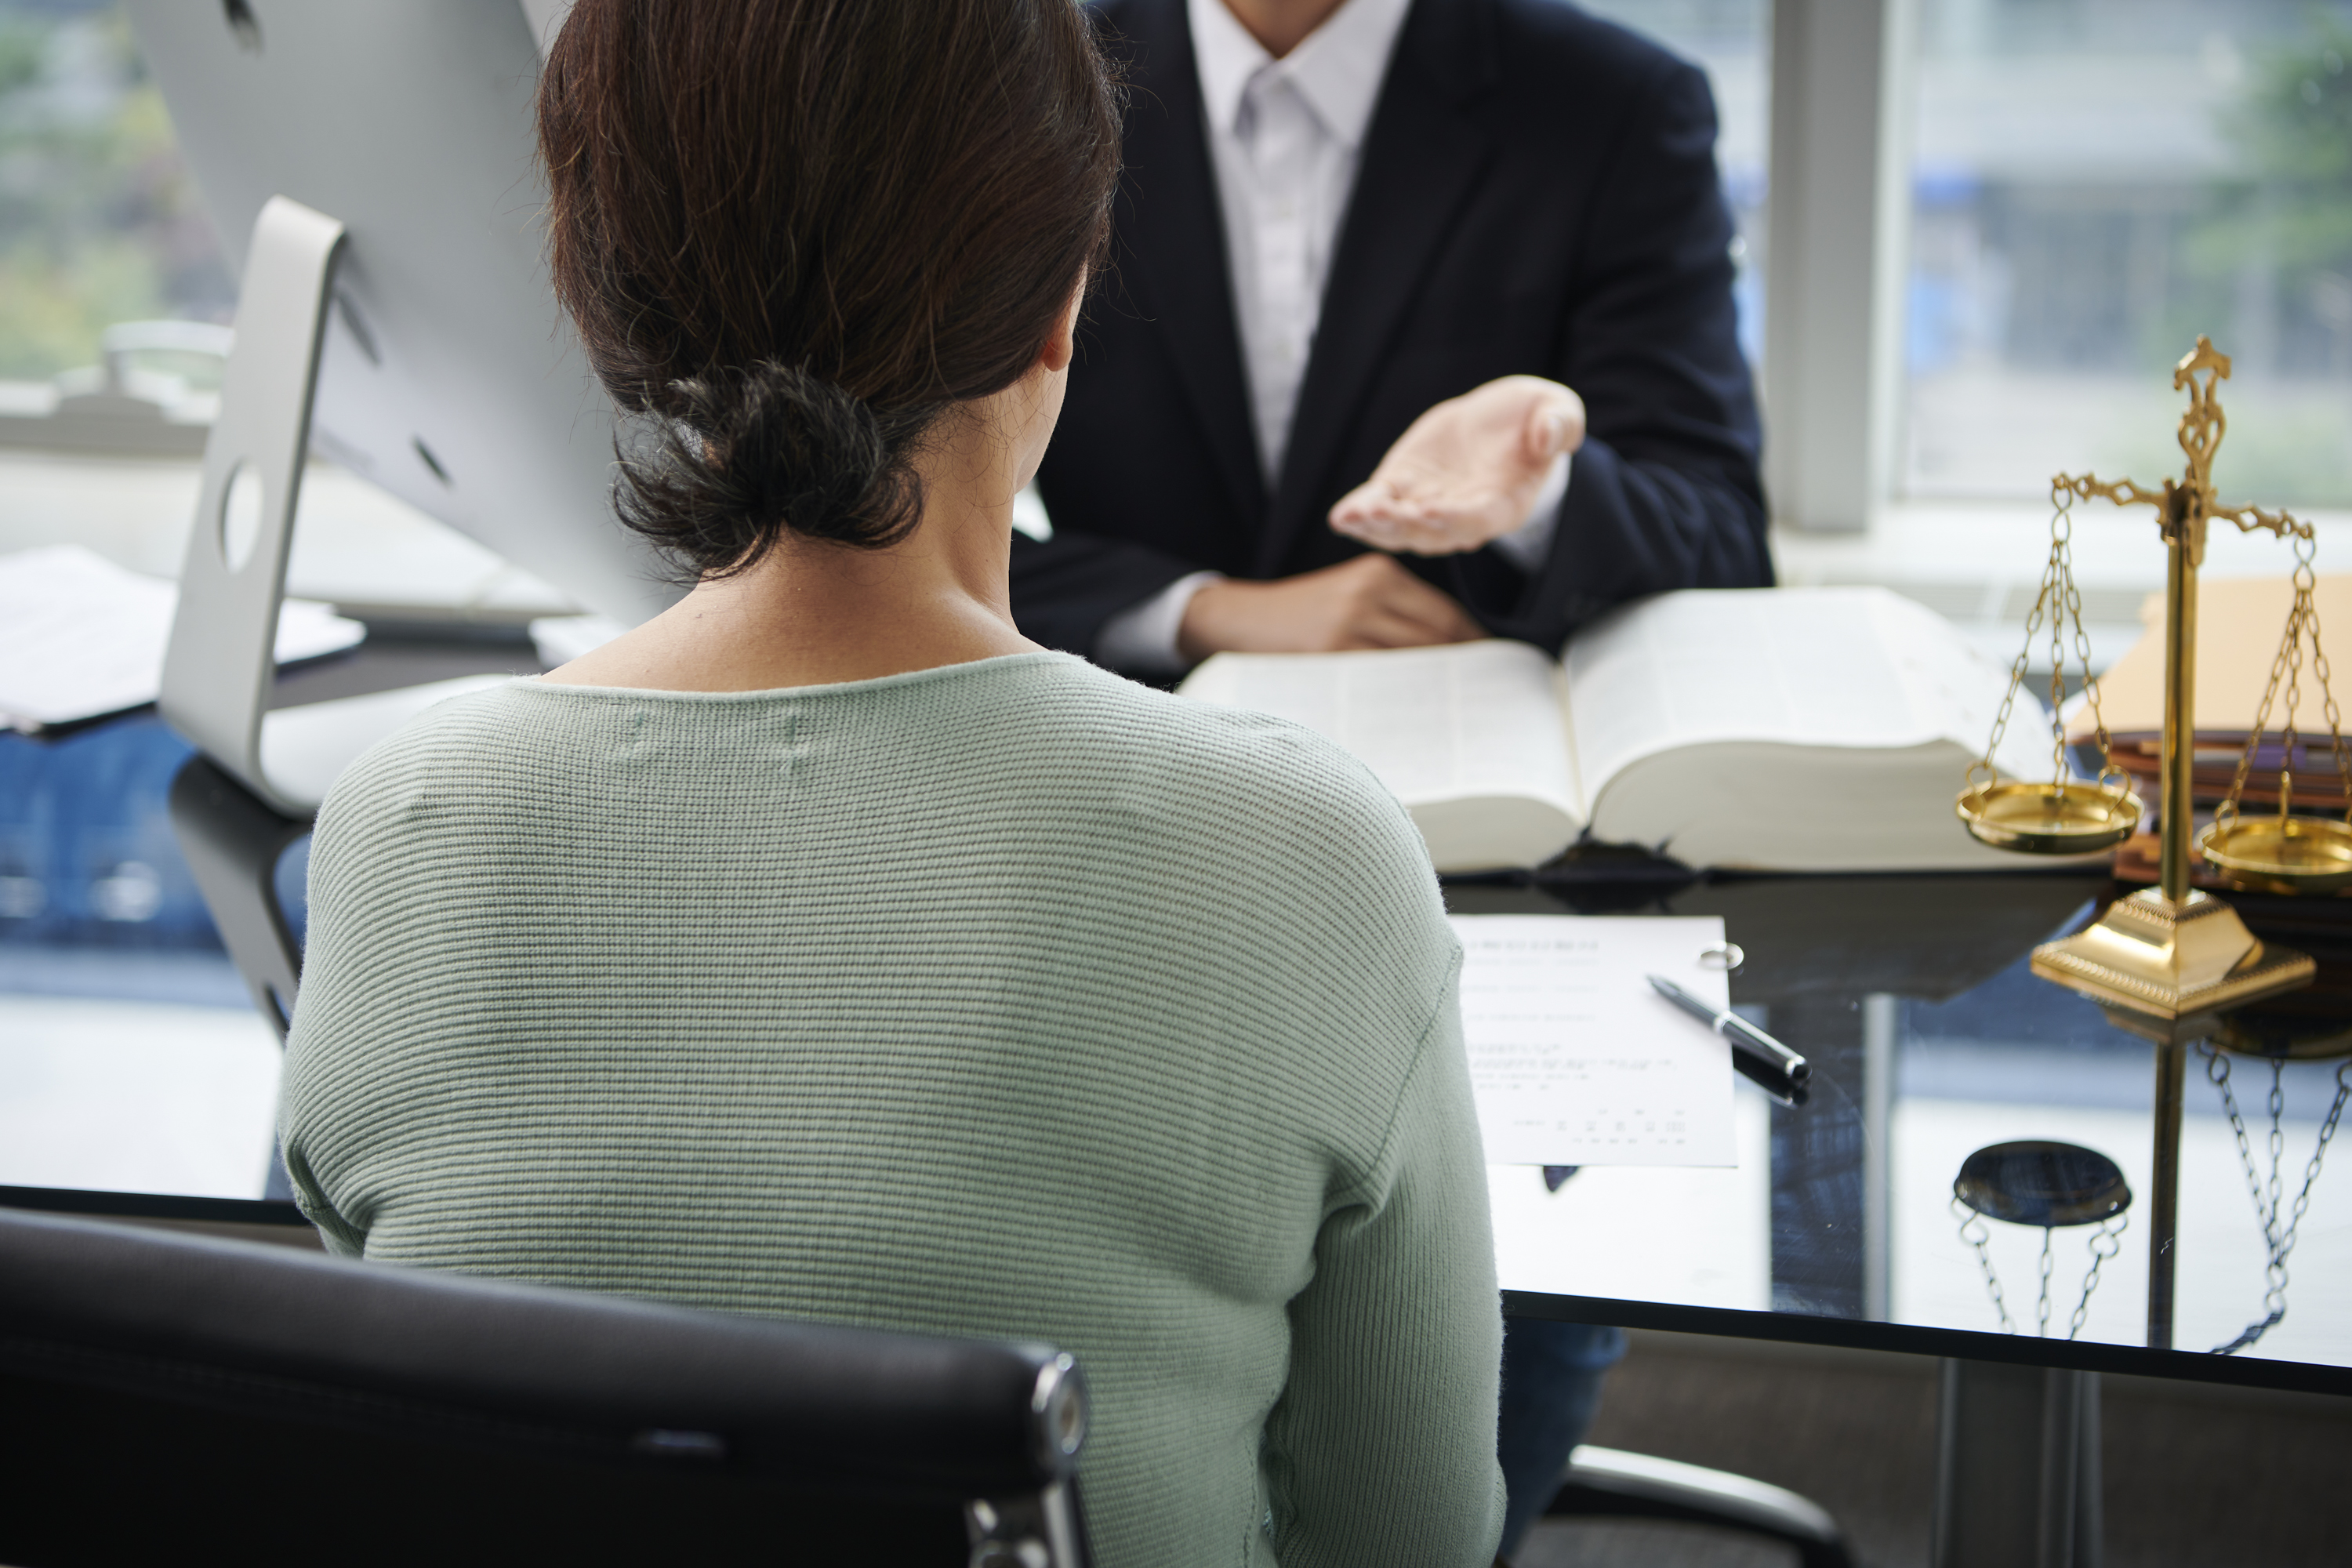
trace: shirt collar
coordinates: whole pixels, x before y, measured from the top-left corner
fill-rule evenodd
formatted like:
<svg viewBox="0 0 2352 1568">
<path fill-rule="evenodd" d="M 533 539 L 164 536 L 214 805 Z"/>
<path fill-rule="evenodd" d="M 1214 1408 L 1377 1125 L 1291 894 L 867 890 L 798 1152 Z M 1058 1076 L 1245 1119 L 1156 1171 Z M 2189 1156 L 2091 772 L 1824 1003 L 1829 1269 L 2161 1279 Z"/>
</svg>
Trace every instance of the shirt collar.
<svg viewBox="0 0 2352 1568">
<path fill-rule="evenodd" d="M 1365 134 L 1390 58 L 1412 0 L 1344 0 L 1338 11 L 1281 61 L 1275 61 L 1219 0 L 1186 0 L 1202 97 L 1212 126 L 1229 134 L 1237 123 L 1242 98 L 1251 79 L 1268 67 L 1280 71 L 1292 81 L 1332 135 L 1354 152 Z"/>
</svg>

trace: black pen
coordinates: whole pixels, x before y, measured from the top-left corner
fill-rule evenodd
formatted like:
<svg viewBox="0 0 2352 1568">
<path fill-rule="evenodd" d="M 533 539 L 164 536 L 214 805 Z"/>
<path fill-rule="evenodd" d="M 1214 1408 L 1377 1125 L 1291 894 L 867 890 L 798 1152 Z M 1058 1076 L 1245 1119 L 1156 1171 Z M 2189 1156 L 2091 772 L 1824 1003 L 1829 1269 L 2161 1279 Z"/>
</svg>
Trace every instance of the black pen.
<svg viewBox="0 0 2352 1568">
<path fill-rule="evenodd" d="M 1728 1010 L 1719 1011 L 1693 996 L 1668 979 L 1654 974 L 1645 977 L 1659 994 L 1725 1037 L 1733 1046 L 1783 1073 L 1791 1083 L 1801 1084 L 1810 1078 L 1811 1068 L 1807 1059 Z"/>
</svg>

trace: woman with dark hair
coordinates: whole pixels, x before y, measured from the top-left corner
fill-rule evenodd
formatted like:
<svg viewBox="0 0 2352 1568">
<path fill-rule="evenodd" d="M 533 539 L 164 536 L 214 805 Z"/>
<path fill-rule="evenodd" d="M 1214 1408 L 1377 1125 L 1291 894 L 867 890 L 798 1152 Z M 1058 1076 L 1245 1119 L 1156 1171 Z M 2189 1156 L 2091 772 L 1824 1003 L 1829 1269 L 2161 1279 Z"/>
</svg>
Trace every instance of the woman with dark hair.
<svg viewBox="0 0 2352 1568">
<path fill-rule="evenodd" d="M 1070 0 L 744 0 L 724 6 L 579 0 L 548 57 L 539 103 L 555 280 L 599 374 L 645 429 L 621 462 L 621 516 L 667 548 L 695 585 L 668 613 L 553 674 L 440 707 L 353 765 L 320 816 L 306 974 L 289 1044 L 280 1132 L 301 1203 L 338 1252 L 803 1319 L 1054 1342 L 1083 1359 L 1096 1399 L 1084 1485 L 1104 1563 L 1485 1563 L 1500 1520 L 1494 1445 L 1498 1322 L 1484 1182 L 1454 996 L 1455 952 L 1419 840 L 1396 803 L 1343 752 L 1285 722 L 1181 702 L 1025 641 L 1006 604 L 1011 507 L 1050 437 L 1117 177 L 1117 94 Z"/>
</svg>

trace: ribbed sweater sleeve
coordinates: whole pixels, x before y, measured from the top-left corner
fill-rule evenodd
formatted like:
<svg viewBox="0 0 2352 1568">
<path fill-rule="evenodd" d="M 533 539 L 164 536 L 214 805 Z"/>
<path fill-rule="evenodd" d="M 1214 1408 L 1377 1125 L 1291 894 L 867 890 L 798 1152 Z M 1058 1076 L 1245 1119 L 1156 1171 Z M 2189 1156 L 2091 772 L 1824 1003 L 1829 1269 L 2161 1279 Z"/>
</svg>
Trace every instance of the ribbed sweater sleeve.
<svg viewBox="0 0 2352 1568">
<path fill-rule="evenodd" d="M 1454 986 L 1449 984 L 1402 1089 L 1379 1163 L 1325 1220 L 1317 1237 L 1313 1282 L 1291 1302 L 1292 1355 L 1287 1384 L 1265 1427 L 1275 1544 L 1283 1568 L 1481 1565 L 1492 1561 L 1505 1500 L 1494 1447 L 1501 1334 L 1484 1169 L 1464 1154 L 1479 1144 Z"/>
</svg>

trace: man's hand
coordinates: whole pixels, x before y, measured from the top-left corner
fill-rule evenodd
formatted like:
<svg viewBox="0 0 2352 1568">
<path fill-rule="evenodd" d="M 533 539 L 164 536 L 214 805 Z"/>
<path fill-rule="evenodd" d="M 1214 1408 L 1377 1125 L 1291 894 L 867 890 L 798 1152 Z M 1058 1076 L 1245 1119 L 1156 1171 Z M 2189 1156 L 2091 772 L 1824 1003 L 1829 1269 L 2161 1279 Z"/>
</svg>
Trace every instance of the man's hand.
<svg viewBox="0 0 2352 1568">
<path fill-rule="evenodd" d="M 1471 640 L 1486 635 L 1455 601 L 1383 554 L 1369 553 L 1330 567 L 1269 583 L 1226 579 L 1207 584 L 1193 595 L 1179 630 L 1179 649 L 1188 660 L 1198 660 L 1218 651 L 1308 652 L 1429 646 Z"/>
<path fill-rule="evenodd" d="M 1585 434 L 1585 407 L 1577 395 L 1564 385 L 1531 375 L 1500 378 L 1426 410 L 1392 446 L 1367 481 L 1339 502 L 1328 516 L 1332 529 L 1379 549 L 1434 555 L 1473 551 L 1526 522 L 1555 459 L 1580 447 Z"/>
</svg>

